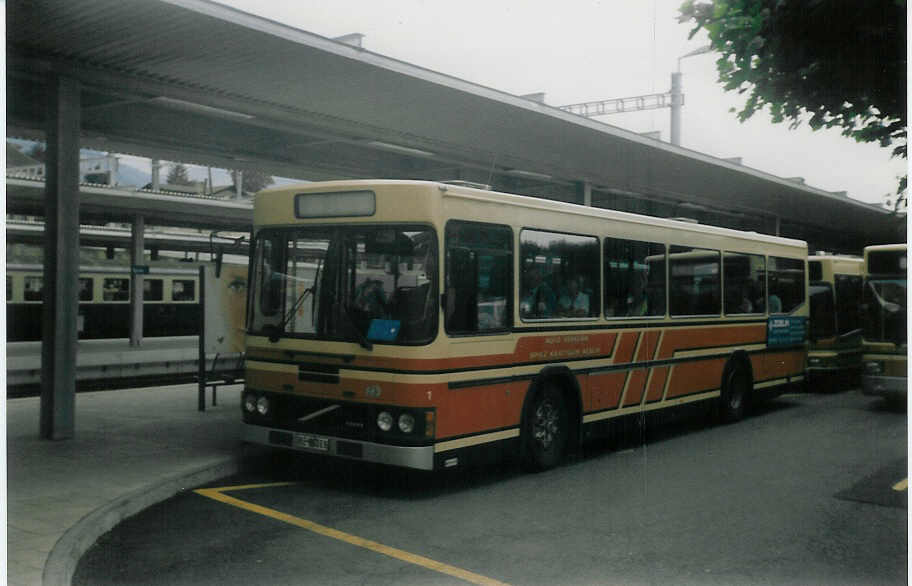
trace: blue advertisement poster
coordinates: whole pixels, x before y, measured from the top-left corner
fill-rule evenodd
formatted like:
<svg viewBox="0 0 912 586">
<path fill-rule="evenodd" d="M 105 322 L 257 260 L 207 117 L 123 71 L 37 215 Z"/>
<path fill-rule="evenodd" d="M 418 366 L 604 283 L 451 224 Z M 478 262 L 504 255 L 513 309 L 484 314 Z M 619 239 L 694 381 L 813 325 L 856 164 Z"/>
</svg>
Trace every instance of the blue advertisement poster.
<svg viewBox="0 0 912 586">
<path fill-rule="evenodd" d="M 767 345 L 771 347 L 790 346 L 802 344 L 806 340 L 807 322 L 807 318 L 802 316 L 774 316 L 768 318 L 767 339 Z"/>
</svg>

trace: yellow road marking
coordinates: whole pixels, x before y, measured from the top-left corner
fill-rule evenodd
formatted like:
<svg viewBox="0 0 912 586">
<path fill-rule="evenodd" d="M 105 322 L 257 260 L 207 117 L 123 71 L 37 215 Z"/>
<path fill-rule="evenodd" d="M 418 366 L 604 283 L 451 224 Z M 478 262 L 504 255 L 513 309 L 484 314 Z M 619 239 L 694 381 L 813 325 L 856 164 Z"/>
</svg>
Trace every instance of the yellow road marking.
<svg viewBox="0 0 912 586">
<path fill-rule="evenodd" d="M 455 577 L 470 583 L 485 586 L 510 586 L 505 583 L 424 557 L 324 526 L 314 522 L 223 494 L 227 491 L 232 491 L 277 486 L 287 486 L 295 483 L 289 482 L 281 483 L 241 485 L 216 488 L 198 489 L 194 491 L 202 496 L 233 506 L 287 523 L 330 538 L 334 539 L 434 571 Z"/>
<path fill-rule="evenodd" d="M 892 487 L 894 491 L 903 491 L 907 490 L 908 486 L 908 478 L 907 478 L 900 481 L 893 485 L 893 487 Z"/>
</svg>

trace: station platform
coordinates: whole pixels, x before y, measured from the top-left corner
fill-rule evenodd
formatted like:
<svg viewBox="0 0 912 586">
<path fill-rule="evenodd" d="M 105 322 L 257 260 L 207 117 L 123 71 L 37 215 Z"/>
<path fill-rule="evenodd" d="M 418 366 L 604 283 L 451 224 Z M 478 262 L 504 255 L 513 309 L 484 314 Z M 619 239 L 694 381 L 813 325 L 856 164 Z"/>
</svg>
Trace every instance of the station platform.
<svg viewBox="0 0 912 586">
<path fill-rule="evenodd" d="M 130 346 L 128 338 L 81 340 L 77 343 L 76 381 L 80 389 L 92 385 L 96 388 L 113 388 L 130 386 L 159 384 L 166 379 L 185 381 L 198 375 L 198 336 L 146 337 L 140 346 Z M 8 343 L 6 347 L 8 396 L 23 396 L 40 392 L 41 362 L 41 341 Z M 206 369 L 214 379 L 218 373 L 231 373 L 235 375 L 242 360 L 239 354 L 206 354 Z"/>
<path fill-rule="evenodd" d="M 80 557 L 98 538 L 125 518 L 183 491 L 238 471 L 241 459 L 240 426 L 240 385 L 222 386 L 217 389 L 217 405 L 212 406 L 212 390 L 207 390 L 206 411 L 199 412 L 197 384 L 77 393 L 75 405 L 75 438 L 56 442 L 39 438 L 40 399 L 36 397 L 7 399 L 7 581 L 14 586 L 69 585 Z"/>
</svg>

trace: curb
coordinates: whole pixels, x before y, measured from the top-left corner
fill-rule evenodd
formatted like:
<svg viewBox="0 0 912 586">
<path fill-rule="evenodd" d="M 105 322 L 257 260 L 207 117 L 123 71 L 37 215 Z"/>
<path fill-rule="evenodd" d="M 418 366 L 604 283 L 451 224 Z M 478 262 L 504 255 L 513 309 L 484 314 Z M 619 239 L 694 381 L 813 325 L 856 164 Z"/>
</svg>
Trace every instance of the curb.
<svg viewBox="0 0 912 586">
<path fill-rule="evenodd" d="M 240 468 L 240 456 L 225 456 L 221 461 L 198 470 L 173 476 L 155 484 L 137 490 L 114 500 L 88 514 L 67 530 L 57 541 L 48 555 L 42 574 L 42 584 L 46 586 L 70 586 L 79 560 L 88 549 L 103 535 L 125 519 L 190 488 L 195 487 L 238 472 Z"/>
</svg>

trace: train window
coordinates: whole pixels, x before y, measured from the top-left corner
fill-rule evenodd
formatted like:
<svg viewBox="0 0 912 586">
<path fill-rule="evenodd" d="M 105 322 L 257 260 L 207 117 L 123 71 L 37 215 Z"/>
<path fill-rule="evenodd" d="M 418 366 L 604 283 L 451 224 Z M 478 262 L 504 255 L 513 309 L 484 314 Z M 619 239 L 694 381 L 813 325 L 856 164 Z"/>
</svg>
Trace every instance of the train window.
<svg viewBox="0 0 912 586">
<path fill-rule="evenodd" d="M 103 282 L 103 301 L 129 301 L 130 297 L 130 280 L 127 278 L 105 278 Z"/>
<path fill-rule="evenodd" d="M 163 301 L 163 279 L 147 279 L 149 278 L 143 280 L 143 297 L 144 301 Z"/>
<path fill-rule="evenodd" d="M 6 298 L 7 302 L 12 301 L 13 293 L 13 281 L 12 276 L 7 275 L 6 280 Z"/>
<path fill-rule="evenodd" d="M 195 282 L 192 280 L 186 279 L 188 280 L 174 280 L 172 283 L 172 301 L 193 301 L 195 298 Z"/>
<path fill-rule="evenodd" d="M 94 278 L 79 278 L 79 301 L 93 301 L 94 283 Z"/>
<path fill-rule="evenodd" d="M 26 276 L 24 283 L 24 301 L 41 301 L 43 296 L 43 276 Z"/>
</svg>

